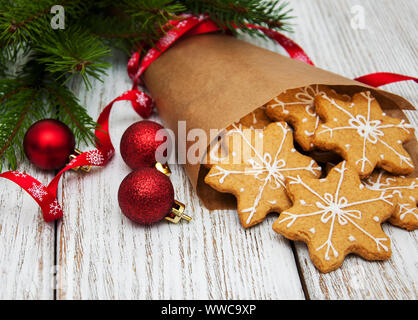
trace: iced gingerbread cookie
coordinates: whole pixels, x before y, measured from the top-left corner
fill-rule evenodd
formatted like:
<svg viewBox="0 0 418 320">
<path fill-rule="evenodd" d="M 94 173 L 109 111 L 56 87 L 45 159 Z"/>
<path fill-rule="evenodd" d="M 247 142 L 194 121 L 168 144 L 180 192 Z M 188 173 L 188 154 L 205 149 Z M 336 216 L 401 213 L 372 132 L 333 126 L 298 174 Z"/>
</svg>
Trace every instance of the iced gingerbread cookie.
<svg viewBox="0 0 418 320">
<path fill-rule="evenodd" d="M 327 177 L 319 180 L 296 175 L 288 178 L 287 191 L 293 203 L 292 207 L 282 212 L 273 225 L 273 230 L 292 240 L 299 240 L 305 242 L 308 246 L 310 256 L 314 264 L 320 271 L 325 273 L 339 268 L 343 262 L 346 255 L 350 253 L 355 253 L 369 260 L 382 260 L 387 259 L 391 256 L 390 240 L 386 234 L 382 231 L 381 224 L 391 216 L 395 208 L 395 200 L 391 192 L 378 191 L 366 189 L 361 182 L 355 169 L 344 161 L 331 170 Z"/>
<path fill-rule="evenodd" d="M 418 178 L 409 178 L 402 176 L 394 176 L 381 170 L 373 173 L 363 184 L 369 189 L 379 191 L 390 192 L 397 198 L 398 202 L 397 206 L 392 216 L 390 217 L 389 222 L 392 224 L 408 230 L 414 230 L 418 228 L 418 211 L 417 207 L 418 199 Z"/>
<path fill-rule="evenodd" d="M 285 121 L 291 124 L 294 129 L 294 137 L 303 150 L 309 151 L 315 148 L 312 142 L 314 133 L 320 122 L 320 120 L 316 113 L 314 102 L 315 96 L 322 94 L 326 94 L 331 97 L 337 97 L 346 101 L 349 101 L 350 97 L 346 95 L 338 95 L 335 91 L 324 85 L 313 85 L 305 87 L 287 90 L 269 102 L 266 106 L 266 113 L 269 118 L 275 121 Z"/>
<path fill-rule="evenodd" d="M 291 203 L 285 191 L 285 181 L 287 176 L 291 174 L 297 174 L 302 176 L 317 177 L 321 175 L 321 169 L 314 160 L 297 152 L 293 145 L 293 136 L 290 127 L 284 122 L 277 122 L 269 125 L 260 132 L 252 129 L 245 132 L 235 125 L 233 136 L 242 141 L 242 149 L 230 148 L 229 152 L 232 162 L 212 166 L 204 181 L 218 191 L 233 194 L 237 199 L 237 209 L 242 226 L 246 228 L 261 222 L 269 212 L 279 212 L 290 207 Z"/>
<path fill-rule="evenodd" d="M 244 126 L 249 128 L 260 129 L 264 129 L 267 125 L 271 123 L 271 121 L 267 116 L 265 111 L 265 107 L 260 107 L 242 118 L 240 120 L 238 123 L 243 125 Z M 230 130 L 233 127 L 229 126 Z"/>
<path fill-rule="evenodd" d="M 383 112 L 379 104 L 369 91 L 354 94 L 351 103 L 323 94 L 315 97 L 316 112 L 324 122 L 316 129 L 313 142 L 318 148 L 335 151 L 350 164 L 355 167 L 361 178 L 368 177 L 377 166 L 395 174 L 410 174 L 414 169 L 413 161 L 401 144 L 413 138 L 413 127 L 404 120 L 390 117 Z"/>
<path fill-rule="evenodd" d="M 214 164 L 219 164 L 223 162 L 223 161 L 227 161 L 227 157 L 229 145 L 233 141 L 229 138 L 234 131 L 234 126 L 232 125 L 225 129 L 225 131 L 220 140 L 216 142 L 211 144 L 208 148 L 207 156 L 207 160 L 204 165 L 209 168 Z M 234 125 L 241 128 L 264 129 L 267 125 L 271 123 L 271 120 L 266 116 L 264 107 L 260 107 L 242 118 L 236 123 Z"/>
</svg>

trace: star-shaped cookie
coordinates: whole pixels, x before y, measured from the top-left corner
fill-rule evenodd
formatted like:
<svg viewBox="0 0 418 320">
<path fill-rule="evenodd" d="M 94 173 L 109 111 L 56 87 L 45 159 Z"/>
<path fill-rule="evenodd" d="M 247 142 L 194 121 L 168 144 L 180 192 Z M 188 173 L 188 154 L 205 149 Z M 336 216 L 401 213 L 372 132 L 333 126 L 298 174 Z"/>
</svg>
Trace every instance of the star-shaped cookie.
<svg viewBox="0 0 418 320">
<path fill-rule="evenodd" d="M 321 169 L 314 160 L 297 152 L 293 145 L 293 136 L 290 127 L 284 122 L 278 122 L 269 124 L 265 130 L 246 129 L 246 131 L 234 125 L 234 132 L 231 136 L 234 140 L 233 147 L 229 151 L 230 162 L 213 165 L 204 181 L 218 191 L 233 194 L 237 199 L 237 209 L 242 226 L 246 228 L 254 225 L 262 221 L 268 213 L 273 211 L 278 212 L 289 208 L 291 204 L 285 192 L 285 180 L 288 175 L 293 174 L 311 177 L 318 177 L 321 173 Z"/>
<path fill-rule="evenodd" d="M 334 270 L 341 266 L 346 255 L 350 253 L 355 253 L 369 260 L 380 260 L 387 259 L 391 256 L 390 240 L 381 228 L 381 223 L 391 216 L 395 208 L 395 200 L 391 192 L 369 190 L 362 185 L 355 169 L 344 161 L 331 170 L 326 179 L 317 179 L 302 177 L 297 175 L 288 178 L 287 191 L 293 203 L 292 207 L 282 212 L 273 225 L 273 230 L 292 240 L 299 240 L 305 242 L 308 246 L 310 257 L 317 268 L 324 273 Z"/>
<path fill-rule="evenodd" d="M 315 97 L 316 112 L 324 122 L 316 129 L 313 142 L 319 149 L 333 150 L 355 167 L 361 178 L 368 177 L 376 166 L 384 169 L 394 174 L 410 174 L 414 169 L 413 161 L 401 144 L 413 138 L 413 127 L 403 119 L 398 119 L 387 116 L 381 109 L 379 104 L 369 91 L 354 94 L 351 103 L 323 94 Z"/>
<path fill-rule="evenodd" d="M 339 98 L 343 100 L 347 101 L 351 98 L 346 95 L 339 95 L 332 89 L 327 86 L 321 85 L 312 85 L 310 86 L 287 90 L 283 92 L 275 98 L 270 101 L 266 106 L 266 113 L 268 117 L 274 121 L 285 121 L 292 125 L 294 129 L 294 137 L 303 150 L 308 151 L 313 150 L 314 146 L 312 142 L 314 133 L 320 122 L 320 120 L 316 113 L 314 102 L 315 96 L 322 94 L 326 94 L 331 97 Z"/>
<path fill-rule="evenodd" d="M 394 176 L 383 171 L 383 169 L 375 172 L 363 183 L 367 188 L 372 190 L 390 192 L 397 198 L 398 202 L 396 209 L 388 221 L 392 224 L 408 230 L 414 230 L 418 228 L 418 211 L 417 207 L 418 199 L 418 178 L 410 178 L 402 176 Z"/>
</svg>

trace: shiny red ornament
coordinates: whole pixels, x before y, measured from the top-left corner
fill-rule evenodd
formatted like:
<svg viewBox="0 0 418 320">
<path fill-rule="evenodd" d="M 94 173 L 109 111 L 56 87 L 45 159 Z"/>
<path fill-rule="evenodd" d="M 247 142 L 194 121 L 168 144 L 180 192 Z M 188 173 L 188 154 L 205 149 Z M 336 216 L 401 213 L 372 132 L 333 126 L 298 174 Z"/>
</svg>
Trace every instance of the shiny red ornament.
<svg viewBox="0 0 418 320">
<path fill-rule="evenodd" d="M 174 190 L 170 179 L 165 175 L 154 168 L 142 168 L 132 172 L 124 178 L 119 188 L 118 195 L 119 206 L 126 217 L 135 222 L 140 224 L 147 225 L 155 223 L 161 220 L 170 213 L 174 205 Z"/>
<path fill-rule="evenodd" d="M 162 141 L 157 141 L 156 137 L 159 130 L 165 130 L 161 125 L 152 121 L 144 120 L 132 124 L 124 133 L 121 139 L 120 150 L 122 157 L 126 164 L 133 170 L 143 167 L 153 167 L 157 161 L 156 156 L 156 152 L 158 147 L 167 140 L 166 134 Z"/>
<path fill-rule="evenodd" d="M 75 140 L 74 135 L 70 129 L 63 123 L 57 120 L 51 119 L 44 119 L 33 124 L 27 131 L 25 135 L 23 145 L 25 154 L 31 163 L 40 168 L 50 170 L 62 168 L 68 161 L 70 154 L 74 152 L 75 144 Z"/>
</svg>

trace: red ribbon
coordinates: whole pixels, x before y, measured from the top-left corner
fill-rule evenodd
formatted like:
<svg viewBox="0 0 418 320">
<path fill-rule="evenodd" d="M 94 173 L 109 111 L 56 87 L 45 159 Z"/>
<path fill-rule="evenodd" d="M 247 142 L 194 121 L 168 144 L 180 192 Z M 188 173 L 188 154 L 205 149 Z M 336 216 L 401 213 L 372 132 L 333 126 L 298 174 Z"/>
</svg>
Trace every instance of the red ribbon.
<svg viewBox="0 0 418 320">
<path fill-rule="evenodd" d="M 152 62 L 182 37 L 213 32 L 221 30 L 219 26 L 209 19 L 207 15 L 194 16 L 190 15 L 183 15 L 184 20 L 177 20 L 168 22 L 175 28 L 170 28 L 166 33 L 156 44 L 155 48 L 150 49 L 140 62 L 140 52 L 135 52 L 128 62 L 127 71 L 133 82 L 132 90 L 125 92 L 106 106 L 98 118 L 99 129 L 95 131 L 97 140 L 96 149 L 85 152 L 75 158 L 56 175 L 47 187 L 34 178 L 27 174 L 16 171 L 3 172 L 0 176 L 16 183 L 31 195 L 42 209 L 44 220 L 48 222 L 61 218 L 64 214 L 57 198 L 58 183 L 63 173 L 75 167 L 90 165 L 95 166 L 105 166 L 112 157 L 115 151 L 109 135 L 109 116 L 114 103 L 118 101 L 126 100 L 131 101 L 132 107 L 141 117 L 146 118 L 152 113 L 152 99 L 145 93 L 136 89 L 138 84 L 141 83 L 140 77 Z M 291 58 L 302 61 L 309 64 L 314 65 L 308 56 L 299 45 L 279 32 L 259 26 L 247 24 L 248 27 L 259 30 L 275 41 L 285 49 Z M 376 73 L 357 78 L 355 80 L 375 87 L 399 81 L 410 80 L 417 82 L 416 78 L 390 73 Z"/>
<path fill-rule="evenodd" d="M 362 76 L 354 79 L 355 80 L 374 87 L 377 87 L 396 82 L 411 80 L 415 81 L 417 84 L 418 80 L 418 79 L 413 77 L 401 75 L 402 74 L 390 73 L 381 72 L 379 73 L 374 73 Z"/>
</svg>

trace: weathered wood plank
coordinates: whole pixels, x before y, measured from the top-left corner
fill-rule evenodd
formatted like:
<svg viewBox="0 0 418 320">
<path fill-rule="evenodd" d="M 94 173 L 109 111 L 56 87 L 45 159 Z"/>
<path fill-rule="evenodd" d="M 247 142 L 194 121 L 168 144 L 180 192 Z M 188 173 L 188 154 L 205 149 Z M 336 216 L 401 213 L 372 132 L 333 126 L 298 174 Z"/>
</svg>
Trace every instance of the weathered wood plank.
<svg viewBox="0 0 418 320">
<path fill-rule="evenodd" d="M 45 223 L 41 211 L 34 200 L 22 189 L 11 181 L 0 178 L 0 299 L 53 299 L 54 289 L 54 245 L 55 227 L 54 223 Z M 19 170 L 34 176 L 41 182 L 45 184 L 52 178 L 54 174 L 47 174 L 24 163 Z"/>
<path fill-rule="evenodd" d="M 241 228 L 234 211 L 209 212 L 200 205 L 181 168 L 173 167 L 172 179 L 178 199 L 186 203 L 194 220 L 191 224 L 171 225 L 164 223 L 147 229 L 134 225 L 122 216 L 117 204 L 117 190 L 120 182 L 129 171 L 118 154 L 104 170 L 97 169 L 88 175 L 69 173 L 65 176 L 61 193 L 64 202 L 65 218 L 58 225 L 58 299 L 85 298 L 143 298 L 148 299 L 169 298 L 254 298 L 259 299 L 304 298 L 289 242 L 271 231 L 272 217 L 259 226 L 246 231 Z M 352 0 L 294 0 L 291 4 L 298 18 L 293 37 L 302 46 L 318 66 L 351 77 L 377 71 L 387 71 L 417 75 L 416 59 L 417 35 L 415 25 L 416 1 L 369 0 L 360 2 L 366 13 L 366 28 L 362 30 L 351 29 L 351 8 L 359 2 Z M 0 217 L 0 298 L 53 299 L 54 227 L 44 222 L 32 199 L 18 187 L 1 179 L 0 205 L 2 213 Z M 417 299 L 417 232 L 409 232 L 387 225 L 385 230 L 392 239 L 393 256 L 388 262 L 368 262 L 356 257 L 349 257 L 340 270 L 324 275 L 320 274 L 311 263 L 304 245 L 296 242 L 296 251 L 309 297 L 314 299 L 367 298 L 398 298 Z M 130 86 L 125 70 L 126 59 L 114 56 L 115 65 L 104 84 L 96 83 L 90 93 L 74 87 L 92 116 L 96 117 L 105 104 Z M 139 117 L 122 101 L 112 114 L 111 126 L 112 136 L 116 145 L 125 129 Z M 389 85 L 387 89 L 417 103 L 415 84 L 401 83 Z M 276 51 L 283 52 L 272 42 L 250 41 Z M 27 169 L 29 173 L 46 183 L 52 177 Z M 409 111 L 408 116 L 417 118 L 416 113 Z"/>
<path fill-rule="evenodd" d="M 117 200 L 117 193 L 120 182 L 130 171 L 118 153 L 105 169 L 94 170 L 89 174 L 69 174 L 64 177 L 62 197 L 64 204 L 65 217 L 58 227 L 59 299 L 125 298 L 134 299 L 252 299 L 300 298 L 304 297 L 291 248 L 288 241 L 275 234 L 271 229 L 272 219 L 251 230 L 243 230 L 234 211 L 222 211 L 210 213 L 201 206 L 181 167 L 173 166 L 171 179 L 175 188 L 176 198 L 186 204 L 188 214 L 194 217 L 192 222 L 173 225 L 164 222 L 151 227 L 143 227 L 133 224 L 121 214 Z M 78 94 L 84 104 L 88 106 L 91 116 L 96 117 L 107 102 L 131 86 L 125 71 L 126 60 L 116 56 L 113 61 L 114 66 L 104 84 L 95 83 L 93 92 L 79 90 Z M 127 103 L 121 102 L 112 113 L 110 124 L 112 140 L 118 150 L 120 137 L 128 126 L 139 119 Z"/>
</svg>

